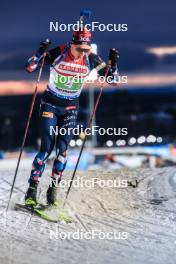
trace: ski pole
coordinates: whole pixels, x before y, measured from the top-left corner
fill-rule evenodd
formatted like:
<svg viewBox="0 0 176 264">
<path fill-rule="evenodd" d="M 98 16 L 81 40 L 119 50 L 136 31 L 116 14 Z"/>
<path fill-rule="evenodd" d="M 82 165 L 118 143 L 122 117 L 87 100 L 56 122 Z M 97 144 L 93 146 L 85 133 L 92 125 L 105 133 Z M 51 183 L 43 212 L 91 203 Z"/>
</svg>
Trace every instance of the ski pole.
<svg viewBox="0 0 176 264">
<path fill-rule="evenodd" d="M 66 202 L 68 198 L 69 193 L 74 179 L 76 173 L 80 160 L 82 154 L 86 141 L 87 137 L 86 134 L 85 134 L 82 146 L 75 166 L 74 171 L 72 175 L 69 187 L 66 194 L 65 200 L 63 206 L 64 209 Z M 88 124 L 87 128 L 89 128 L 91 124 L 97 109 L 102 93 L 103 89 L 103 88 L 101 85 L 100 90 L 100 91 L 96 101 L 96 103 L 90 118 Z"/>
<path fill-rule="evenodd" d="M 7 206 L 6 211 L 8 211 L 14 187 L 18 171 L 21 159 L 21 158 L 23 151 L 26 140 L 26 139 L 28 132 L 31 119 L 34 107 L 35 102 L 38 89 L 38 87 L 41 77 L 44 64 L 45 59 L 47 52 L 48 47 L 47 47 L 43 55 L 39 72 L 37 80 L 36 85 L 32 98 L 30 109 L 26 125 L 25 130 L 19 155 L 15 172 L 11 188 L 10 193 L 10 194 Z M 49 47 L 50 42 L 51 41 L 47 39 L 46 41 L 48 44 Z"/>
<path fill-rule="evenodd" d="M 63 204 L 63 208 L 64 208 L 69 195 L 74 178 L 78 167 L 83 150 L 86 142 L 87 137 L 86 134 L 85 135 L 78 158 L 72 175 L 69 187 L 67 191 L 65 199 Z M 88 123 L 87 127 L 88 129 L 91 125 L 93 119 L 97 110 L 98 106 L 103 90 L 103 85 L 101 85 L 99 94 L 96 101 L 95 105 L 89 120 Z M 117 56 L 117 51 L 114 49 L 110 49 L 109 59 L 108 61 L 108 65 L 105 74 L 105 78 L 106 78 L 110 69 L 113 64 L 114 60 L 114 56 Z"/>
</svg>

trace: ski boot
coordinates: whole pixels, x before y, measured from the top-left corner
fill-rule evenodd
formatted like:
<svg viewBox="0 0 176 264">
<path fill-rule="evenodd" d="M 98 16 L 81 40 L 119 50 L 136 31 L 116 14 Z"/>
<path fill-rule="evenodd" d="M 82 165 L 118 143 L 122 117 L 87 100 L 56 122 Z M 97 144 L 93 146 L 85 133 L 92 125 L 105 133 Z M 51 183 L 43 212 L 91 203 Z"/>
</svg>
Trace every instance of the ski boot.
<svg viewBox="0 0 176 264">
<path fill-rule="evenodd" d="M 37 204 L 37 191 L 38 183 L 39 183 L 38 181 L 30 180 L 30 183 L 27 191 L 25 197 L 25 205 L 32 208 L 33 206 L 34 208 Z"/>
<path fill-rule="evenodd" d="M 57 185 L 53 182 L 56 181 L 54 178 L 51 184 L 48 188 L 46 196 L 47 200 L 47 204 L 50 206 L 59 207 L 59 204 L 57 198 L 57 193 L 58 187 L 55 186 Z"/>
</svg>

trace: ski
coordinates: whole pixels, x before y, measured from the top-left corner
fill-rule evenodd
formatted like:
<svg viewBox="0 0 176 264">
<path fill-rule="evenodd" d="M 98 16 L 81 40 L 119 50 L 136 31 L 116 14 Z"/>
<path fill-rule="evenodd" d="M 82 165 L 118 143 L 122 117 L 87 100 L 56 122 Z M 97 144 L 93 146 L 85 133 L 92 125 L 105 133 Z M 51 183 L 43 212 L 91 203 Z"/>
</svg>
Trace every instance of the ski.
<svg viewBox="0 0 176 264">
<path fill-rule="evenodd" d="M 72 221 L 71 217 L 64 211 L 61 209 L 60 209 L 58 205 L 47 205 L 39 203 L 36 206 L 32 207 L 24 204 L 16 203 L 14 209 L 17 211 L 30 212 L 43 219 L 49 222 L 57 223 L 60 222 L 71 223 Z"/>
</svg>

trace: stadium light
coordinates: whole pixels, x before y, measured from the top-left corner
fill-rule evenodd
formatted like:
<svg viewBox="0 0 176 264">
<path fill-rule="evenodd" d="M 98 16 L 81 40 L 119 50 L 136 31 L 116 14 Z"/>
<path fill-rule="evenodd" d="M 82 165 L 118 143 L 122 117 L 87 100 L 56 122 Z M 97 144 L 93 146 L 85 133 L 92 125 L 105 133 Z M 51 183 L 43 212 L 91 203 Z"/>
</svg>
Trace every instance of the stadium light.
<svg viewBox="0 0 176 264">
<path fill-rule="evenodd" d="M 155 143 L 156 141 L 156 136 L 152 135 L 149 135 L 147 138 L 147 142 L 150 143 Z"/>
<path fill-rule="evenodd" d="M 136 138 L 132 137 L 133 138 L 130 138 L 128 143 L 130 144 L 128 145 L 134 145 L 136 142 Z"/>
<path fill-rule="evenodd" d="M 113 145 L 113 141 L 109 140 L 106 142 L 107 147 L 112 147 Z"/>
<path fill-rule="evenodd" d="M 157 137 L 157 141 L 156 139 L 157 143 L 162 143 L 163 140 L 162 137 Z"/>
<path fill-rule="evenodd" d="M 83 145 L 82 144 L 82 140 L 81 139 L 77 139 L 76 141 L 76 145 L 79 146 Z"/>
<path fill-rule="evenodd" d="M 143 144 L 144 143 L 146 139 L 145 136 L 140 136 L 137 140 L 138 144 Z"/>
<path fill-rule="evenodd" d="M 76 143 L 75 140 L 72 139 L 70 142 L 70 146 L 73 147 L 75 147 Z"/>
</svg>

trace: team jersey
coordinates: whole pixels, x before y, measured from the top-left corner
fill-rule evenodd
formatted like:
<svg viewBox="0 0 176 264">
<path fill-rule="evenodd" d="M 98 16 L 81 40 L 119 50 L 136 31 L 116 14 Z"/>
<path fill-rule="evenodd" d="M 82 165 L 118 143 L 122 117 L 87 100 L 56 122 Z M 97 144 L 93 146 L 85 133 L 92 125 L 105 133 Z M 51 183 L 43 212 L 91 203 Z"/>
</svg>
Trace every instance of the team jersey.
<svg viewBox="0 0 176 264">
<path fill-rule="evenodd" d="M 50 75 L 49 80 L 47 86 L 47 90 L 51 92 L 55 96 L 59 98 L 68 99 L 72 100 L 79 97 L 83 87 L 84 82 L 86 78 L 89 74 L 91 70 L 96 69 L 99 74 L 100 75 L 104 76 L 106 71 L 106 63 L 97 55 L 93 53 L 87 54 L 80 58 L 76 59 L 74 57 L 71 53 L 68 45 L 61 45 L 51 50 L 46 54 L 45 63 L 50 65 Z M 29 59 L 27 67 L 27 72 L 32 72 L 37 69 L 40 63 L 42 56 L 40 49 L 36 55 Z"/>
</svg>

